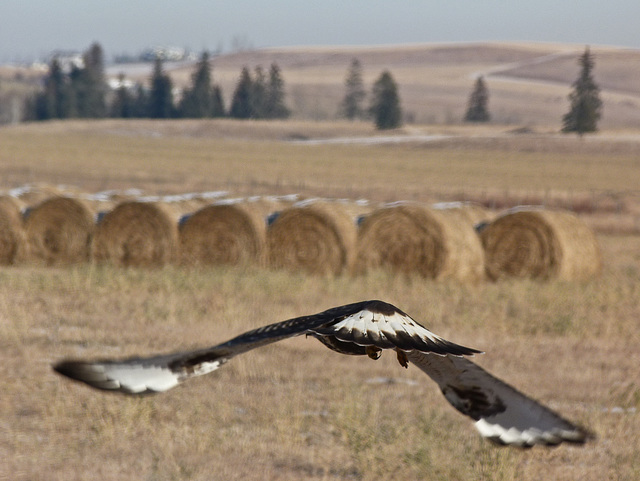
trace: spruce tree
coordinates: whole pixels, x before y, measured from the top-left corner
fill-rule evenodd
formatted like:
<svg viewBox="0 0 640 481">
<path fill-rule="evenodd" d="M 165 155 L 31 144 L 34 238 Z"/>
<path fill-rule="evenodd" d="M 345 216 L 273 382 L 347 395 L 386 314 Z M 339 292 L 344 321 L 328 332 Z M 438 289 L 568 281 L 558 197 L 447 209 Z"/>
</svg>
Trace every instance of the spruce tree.
<svg viewBox="0 0 640 481">
<path fill-rule="evenodd" d="M 185 90 L 179 108 L 180 116 L 187 118 L 204 118 L 213 116 L 214 98 L 214 94 L 211 79 L 211 68 L 209 62 L 209 56 L 208 52 L 203 52 L 200 60 L 196 66 L 196 69 L 191 78 L 191 84 L 190 88 Z"/>
<path fill-rule="evenodd" d="M 285 96 L 284 83 L 279 66 L 275 63 L 272 63 L 269 71 L 269 79 L 267 87 L 265 109 L 267 118 L 280 119 L 289 117 L 290 112 L 286 105 L 284 100 Z"/>
<path fill-rule="evenodd" d="M 149 95 L 148 112 L 148 117 L 155 118 L 170 118 L 174 116 L 174 112 L 172 86 L 172 82 L 169 76 L 164 73 L 162 59 L 158 57 L 155 61 L 153 73 L 151 79 L 151 87 Z"/>
<path fill-rule="evenodd" d="M 250 101 L 251 111 L 251 118 L 258 119 L 266 118 L 266 112 L 267 80 L 263 69 L 261 66 L 257 66 L 254 70 L 254 78 L 251 85 Z"/>
<path fill-rule="evenodd" d="M 106 116 L 107 110 L 105 96 L 106 98 L 107 87 L 105 78 L 103 49 L 99 43 L 93 43 L 83 56 L 84 66 L 82 70 L 82 79 L 84 91 L 84 95 L 82 99 L 78 98 L 78 110 L 79 116 L 89 118 L 101 118 Z"/>
<path fill-rule="evenodd" d="M 474 88 L 470 96 L 467 109 L 464 120 L 468 122 L 486 122 L 490 120 L 490 115 L 488 109 L 488 104 L 489 94 L 482 75 L 476 79 Z"/>
<path fill-rule="evenodd" d="M 221 87 L 218 85 L 214 85 L 212 95 L 212 104 L 211 117 L 223 117 L 226 115 L 222 93 Z"/>
<path fill-rule="evenodd" d="M 110 107 L 109 116 L 115 118 L 131 118 L 135 116 L 135 99 L 125 84 L 125 77 L 123 73 L 118 76 L 120 85 L 117 89 L 112 103 Z"/>
<path fill-rule="evenodd" d="M 244 67 L 241 72 L 240 78 L 237 84 L 233 95 L 229 113 L 229 117 L 240 119 L 247 119 L 252 117 L 252 93 L 253 89 L 251 76 L 248 68 Z"/>
<path fill-rule="evenodd" d="M 354 58 L 350 65 L 345 82 L 345 95 L 340 106 L 341 115 L 350 120 L 355 120 L 364 116 L 364 111 L 362 105 L 366 96 L 362 76 L 362 67 L 359 60 Z"/>
<path fill-rule="evenodd" d="M 58 59 L 54 57 L 49 66 L 49 70 L 44 82 L 44 90 L 36 96 L 33 106 L 35 110 L 32 117 L 37 120 L 60 119 L 69 117 L 74 109 L 74 104 L 67 76 L 64 73 Z"/>
<path fill-rule="evenodd" d="M 602 104 L 599 94 L 599 88 L 595 82 L 592 74 L 595 62 L 587 46 L 583 55 L 580 57 L 579 62 L 581 69 L 579 76 L 573 84 L 573 91 L 569 94 L 570 105 L 570 109 L 568 113 L 563 116 L 562 132 L 576 132 L 581 136 L 587 132 L 593 132 L 597 130 L 597 124 L 601 116 Z"/>
<path fill-rule="evenodd" d="M 137 118 L 144 118 L 149 116 L 149 90 L 140 83 L 138 83 L 135 89 L 133 97 L 132 110 L 132 117 Z"/>
<path fill-rule="evenodd" d="M 402 125 L 402 113 L 397 85 L 389 71 L 384 71 L 373 85 L 372 94 L 372 101 L 370 111 L 378 130 L 398 128 Z"/>
</svg>

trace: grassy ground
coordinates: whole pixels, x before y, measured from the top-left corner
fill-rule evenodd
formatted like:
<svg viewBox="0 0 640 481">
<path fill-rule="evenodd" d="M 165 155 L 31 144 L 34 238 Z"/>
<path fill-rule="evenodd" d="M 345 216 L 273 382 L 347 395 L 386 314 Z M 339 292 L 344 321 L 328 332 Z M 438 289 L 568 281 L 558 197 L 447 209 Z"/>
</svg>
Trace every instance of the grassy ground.
<svg viewBox="0 0 640 481">
<path fill-rule="evenodd" d="M 159 270 L 124 270 L 86 265 L 65 268 L 3 267 L 0 271 L 0 413 L 0 479 L 24 480 L 329 479 L 636 479 L 640 476 L 640 382 L 637 365 L 640 274 L 640 237 L 635 230 L 612 230 L 598 235 L 604 258 L 604 275 L 587 283 L 500 282 L 463 285 L 376 273 L 360 277 L 324 278 L 261 270 L 168 268 Z M 620 208 L 630 215 L 636 193 L 637 157 L 625 142 L 521 139 L 468 139 L 469 135 L 439 144 L 308 146 L 281 143 L 293 133 L 308 137 L 345 135 L 326 126 L 309 124 L 155 123 L 65 123 L 0 129 L 0 178 L 4 189 L 32 182 L 67 183 L 87 191 L 111 188 L 141 187 L 151 194 L 227 188 L 234 194 L 269 193 L 362 197 L 380 200 L 418 199 L 427 200 L 496 193 L 508 200 L 535 193 L 551 198 L 614 195 L 626 202 Z M 393 302 L 440 335 L 487 352 L 476 360 L 495 374 L 598 433 L 598 441 L 586 446 L 528 450 L 501 449 L 480 440 L 470 423 L 448 405 L 431 381 L 416 369 L 401 369 L 392 355 L 375 361 L 337 355 L 311 339 L 295 338 L 242 356 L 209 377 L 197 379 L 162 396 L 137 399 L 99 393 L 59 378 L 49 369 L 52 362 L 64 357 L 126 356 L 193 348 L 217 343 L 246 329 L 370 297 Z M 581 213 L 586 219 L 598 214 L 619 222 L 617 210 Z M 355 125 L 350 135 L 370 135 Z"/>
</svg>

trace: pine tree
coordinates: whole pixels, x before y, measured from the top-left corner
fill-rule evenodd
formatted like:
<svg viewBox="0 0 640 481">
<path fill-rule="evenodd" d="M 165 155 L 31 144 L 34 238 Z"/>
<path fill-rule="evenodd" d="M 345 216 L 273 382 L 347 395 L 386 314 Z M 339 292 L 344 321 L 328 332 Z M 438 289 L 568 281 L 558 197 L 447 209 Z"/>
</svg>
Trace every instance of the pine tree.
<svg viewBox="0 0 640 481">
<path fill-rule="evenodd" d="M 266 110 L 267 80 L 264 71 L 261 66 L 257 66 L 254 70 L 254 78 L 251 85 L 250 99 L 251 113 L 251 118 L 258 119 L 266 118 Z"/>
<path fill-rule="evenodd" d="M 362 76 L 362 67 L 358 59 L 353 58 L 349 68 L 345 82 L 345 86 L 346 92 L 340 107 L 341 114 L 346 118 L 350 120 L 355 120 L 364 116 L 364 111 L 362 105 L 366 96 Z"/>
<path fill-rule="evenodd" d="M 153 118 L 170 118 L 174 116 L 174 112 L 172 86 L 172 82 L 169 76 L 164 73 L 162 61 L 159 57 L 155 59 L 154 68 L 151 80 L 151 87 L 149 95 L 148 112 L 148 117 Z"/>
<path fill-rule="evenodd" d="M 118 76 L 120 85 L 115 92 L 115 96 L 111 105 L 109 113 L 110 117 L 117 118 L 131 118 L 135 116 L 135 100 L 129 89 L 125 84 L 125 77 L 123 73 Z"/>
<path fill-rule="evenodd" d="M 132 113 L 132 117 L 137 118 L 144 118 L 149 116 L 149 105 L 150 99 L 149 94 L 149 90 L 140 83 L 138 83 L 136 87 L 135 92 L 133 96 Z"/>
<path fill-rule="evenodd" d="M 467 109 L 464 120 L 468 122 L 486 122 L 490 120 L 490 115 L 488 109 L 488 104 L 489 94 L 482 75 L 476 79 L 474 88 L 470 96 Z"/>
<path fill-rule="evenodd" d="M 187 118 L 204 118 L 213 116 L 214 98 L 213 88 L 211 78 L 211 68 L 209 62 L 209 53 L 204 51 L 191 78 L 191 87 L 184 92 L 179 108 L 180 116 Z"/>
<path fill-rule="evenodd" d="M 280 68 L 276 63 L 272 63 L 269 72 L 269 79 L 267 87 L 265 111 L 267 118 L 280 119 L 289 117 L 290 113 L 289 109 L 286 107 L 284 99 L 285 98 L 284 81 L 282 78 Z"/>
<path fill-rule="evenodd" d="M 236 86 L 233 96 L 229 114 L 230 117 L 240 119 L 247 119 L 252 117 L 252 102 L 251 98 L 253 89 L 251 76 L 248 68 L 244 67 L 241 72 L 240 78 Z"/>
<path fill-rule="evenodd" d="M 78 98 L 78 110 L 79 116 L 89 118 L 101 118 L 106 116 L 107 111 L 105 98 L 107 89 L 105 78 L 104 63 L 104 54 L 100 43 L 93 43 L 83 56 L 84 66 L 82 74 L 84 86 L 84 96 L 81 102 Z"/>
<path fill-rule="evenodd" d="M 211 117 L 217 118 L 218 117 L 223 117 L 226 115 L 222 93 L 221 87 L 217 85 L 213 86 L 212 100 L 212 104 Z"/>
<path fill-rule="evenodd" d="M 373 85 L 371 106 L 369 110 L 374 120 L 376 126 L 379 130 L 396 128 L 402 126 L 402 113 L 397 86 L 390 72 L 385 70 Z"/>
<path fill-rule="evenodd" d="M 563 116 L 562 132 L 576 132 L 581 136 L 587 132 L 593 132 L 597 130 L 597 124 L 601 116 L 602 104 L 599 94 L 599 88 L 595 82 L 592 73 L 595 63 L 588 47 L 580 58 L 579 63 L 581 70 L 579 76 L 573 84 L 573 91 L 570 93 L 569 98 L 571 107 L 569 112 Z"/>
<path fill-rule="evenodd" d="M 74 109 L 74 104 L 67 76 L 65 75 L 57 58 L 55 58 L 50 62 L 49 71 L 44 82 L 44 91 L 37 95 L 33 104 L 34 111 L 32 117 L 37 120 L 60 119 L 69 117 Z"/>
</svg>

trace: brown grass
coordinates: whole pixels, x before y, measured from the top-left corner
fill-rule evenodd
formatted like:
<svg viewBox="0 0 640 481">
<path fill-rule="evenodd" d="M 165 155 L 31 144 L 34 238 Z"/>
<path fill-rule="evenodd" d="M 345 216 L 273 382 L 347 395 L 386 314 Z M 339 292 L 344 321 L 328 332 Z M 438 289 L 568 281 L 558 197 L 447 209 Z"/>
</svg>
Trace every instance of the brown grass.
<svg viewBox="0 0 640 481">
<path fill-rule="evenodd" d="M 632 479 L 638 475 L 640 394 L 635 381 L 638 307 L 633 294 L 639 281 L 637 265 L 638 238 L 602 237 L 608 263 L 602 278 L 585 284 L 516 282 L 463 287 L 376 274 L 355 282 L 347 277 L 335 279 L 249 270 L 124 270 L 83 266 L 66 270 L 13 268 L 0 272 L 3 285 L 0 362 L 4 396 L 0 399 L 5 433 L 0 444 L 0 475 L 13 479 L 138 479 L 144 477 L 210 480 L 212 471 L 225 479 L 378 479 L 382 477 L 468 479 Z M 216 373 L 158 397 L 135 399 L 99 393 L 54 376 L 49 363 L 64 356 L 85 357 L 126 356 L 211 345 L 251 327 L 362 298 L 388 298 L 441 335 L 488 351 L 477 362 L 598 433 L 597 443 L 581 448 L 536 449 L 529 451 L 500 449 L 480 440 L 469 422 L 453 410 L 430 381 L 415 369 L 402 370 L 391 355 L 377 361 L 336 355 L 311 339 L 300 338 L 256 351 L 235 360 Z"/>
<path fill-rule="evenodd" d="M 482 479 L 635 480 L 640 476 L 640 397 L 637 362 L 640 268 L 638 225 L 637 152 L 603 138 L 511 137 L 480 145 L 470 139 L 435 145 L 305 146 L 248 138 L 259 123 L 106 122 L 58 123 L 0 129 L 0 187 L 5 190 L 30 182 L 74 185 L 87 192 L 138 187 L 151 194 L 230 189 L 234 195 L 292 193 L 389 201 L 408 199 L 425 202 L 490 198 L 506 202 L 534 195 L 549 202 L 577 199 L 615 199 L 619 207 L 580 213 L 580 218 L 608 228 L 597 236 L 603 255 L 602 276 L 585 282 L 513 280 L 465 285 L 374 272 L 357 278 L 310 276 L 287 272 L 232 268 L 123 269 L 90 264 L 67 267 L 4 266 L 0 271 L 0 413 L 0 479 L 24 480 L 255 479 Z M 375 361 L 334 354 L 312 339 L 298 338 L 248 353 L 213 374 L 158 397 L 138 399 L 105 395 L 55 377 L 49 365 L 60 358 L 142 355 L 210 345 L 260 325 L 367 298 L 381 298 L 394 303 L 443 337 L 487 351 L 476 360 L 489 370 L 599 434 L 597 442 L 581 448 L 505 450 L 481 441 L 468 421 L 453 410 L 430 381 L 415 369 L 401 369 L 391 355 Z M 273 139 L 294 131 L 314 136 L 313 128 L 294 122 L 273 125 Z M 231 140 L 184 133 L 219 129 L 230 131 Z M 340 128 L 321 126 L 339 136 Z"/>
</svg>

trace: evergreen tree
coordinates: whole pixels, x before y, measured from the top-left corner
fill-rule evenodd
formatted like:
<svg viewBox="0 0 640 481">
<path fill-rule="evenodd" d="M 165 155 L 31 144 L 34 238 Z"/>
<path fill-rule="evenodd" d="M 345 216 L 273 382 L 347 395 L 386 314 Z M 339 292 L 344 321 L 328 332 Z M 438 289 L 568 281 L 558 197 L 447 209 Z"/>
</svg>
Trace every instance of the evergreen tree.
<svg viewBox="0 0 640 481">
<path fill-rule="evenodd" d="M 240 119 L 247 119 L 252 117 L 252 93 L 253 89 L 251 76 L 248 68 L 244 67 L 241 72 L 240 78 L 236 86 L 232 99 L 229 115 L 230 117 Z"/>
<path fill-rule="evenodd" d="M 135 117 L 135 98 L 131 93 L 129 88 L 127 88 L 124 82 L 125 78 L 124 74 L 119 74 L 119 82 L 120 86 L 116 90 L 114 99 L 111 105 L 110 112 L 109 111 L 110 117 L 117 118 L 130 118 Z"/>
<path fill-rule="evenodd" d="M 83 56 L 84 66 L 82 70 L 82 78 L 84 90 L 84 95 L 82 99 L 78 98 L 78 112 L 80 117 L 95 118 L 105 117 L 107 112 L 105 97 L 107 89 L 105 78 L 104 65 L 104 54 L 102 48 L 99 43 L 93 43 Z"/>
<path fill-rule="evenodd" d="M 593 132 L 597 130 L 597 124 L 601 116 L 602 104 L 599 94 L 599 88 L 595 82 L 592 73 L 595 63 L 588 47 L 580 58 L 579 63 L 581 70 L 579 76 L 573 84 L 573 91 L 570 93 L 569 98 L 571 107 L 569 112 L 563 116 L 562 132 L 577 132 L 580 136 L 587 132 Z"/>
<path fill-rule="evenodd" d="M 221 87 L 218 84 L 213 86 L 212 100 L 212 104 L 211 117 L 223 117 L 226 115 L 225 110 Z"/>
<path fill-rule="evenodd" d="M 34 111 L 32 117 L 37 120 L 60 119 L 67 118 L 73 109 L 73 105 L 71 93 L 68 81 L 57 58 L 55 58 L 50 62 L 49 70 L 44 82 L 44 91 L 37 95 L 32 105 Z"/>
<path fill-rule="evenodd" d="M 396 128 L 402 126 L 402 113 L 397 86 L 390 72 L 385 70 L 373 85 L 371 106 L 369 110 L 374 120 L 376 126 L 379 130 Z"/>
<path fill-rule="evenodd" d="M 470 96 L 467 109 L 464 120 L 468 122 L 488 122 L 490 119 L 490 115 L 488 109 L 488 104 L 489 94 L 482 75 L 476 79 L 474 88 Z"/>
<path fill-rule="evenodd" d="M 362 105 L 366 96 L 362 76 L 362 67 L 358 59 L 354 58 L 348 70 L 345 85 L 346 92 L 340 107 L 341 114 L 346 118 L 350 120 L 355 120 L 364 116 L 364 111 Z"/>
<path fill-rule="evenodd" d="M 211 79 L 211 68 L 209 62 L 209 53 L 204 51 L 196 67 L 196 69 L 191 78 L 191 87 L 184 92 L 179 108 L 180 116 L 188 118 L 204 118 L 213 116 L 213 106 L 214 100 Z"/>
<path fill-rule="evenodd" d="M 285 96 L 284 83 L 279 66 L 275 63 L 272 63 L 269 72 L 269 79 L 267 87 L 265 109 L 267 118 L 281 119 L 289 117 L 290 112 L 286 105 L 284 100 Z"/>
<path fill-rule="evenodd" d="M 136 87 L 135 92 L 133 96 L 132 111 L 132 117 L 137 118 L 144 118 L 149 116 L 149 104 L 150 100 L 149 95 L 149 91 L 139 82 Z"/>
<path fill-rule="evenodd" d="M 267 82 L 265 73 L 261 66 L 257 66 L 254 71 L 254 78 L 251 85 L 250 106 L 251 104 L 251 117 L 255 119 L 261 119 L 266 117 L 266 110 Z"/>
<path fill-rule="evenodd" d="M 151 80 L 151 87 L 149 95 L 148 114 L 149 118 L 170 118 L 174 116 L 174 112 L 172 86 L 172 82 L 169 76 L 164 73 L 162 61 L 159 57 L 155 59 L 154 68 Z"/>
</svg>

